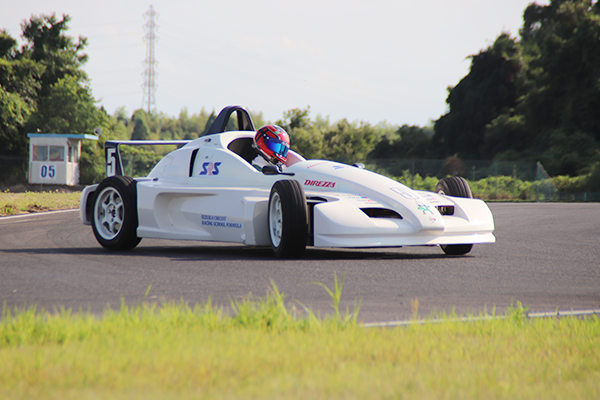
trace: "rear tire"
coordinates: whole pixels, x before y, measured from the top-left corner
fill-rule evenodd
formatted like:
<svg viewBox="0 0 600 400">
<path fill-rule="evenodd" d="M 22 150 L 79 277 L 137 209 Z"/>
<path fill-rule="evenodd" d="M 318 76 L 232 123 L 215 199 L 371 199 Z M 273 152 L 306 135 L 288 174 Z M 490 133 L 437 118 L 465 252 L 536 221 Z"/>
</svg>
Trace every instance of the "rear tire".
<svg viewBox="0 0 600 400">
<path fill-rule="evenodd" d="M 436 186 L 435 191 L 439 194 L 450 196 L 468 198 L 473 198 L 468 182 L 463 177 L 448 177 L 440 180 Z M 457 245 L 441 245 L 442 250 L 448 255 L 463 255 L 468 253 L 473 249 L 473 244 L 461 244 Z"/>
<path fill-rule="evenodd" d="M 457 177 L 449 177 L 441 179 L 436 186 L 435 191 L 440 194 L 457 197 L 469 198 L 473 198 L 468 182 L 464 178 L 455 176 Z"/>
<path fill-rule="evenodd" d="M 268 211 L 268 220 L 269 234 L 273 252 L 278 258 L 296 258 L 302 255 L 306 247 L 308 232 L 308 218 L 306 198 L 302 185 L 298 181 L 292 180 L 282 180 L 275 182 L 270 193 Z"/>
<path fill-rule="evenodd" d="M 108 250 L 129 250 L 137 246 L 141 240 L 136 234 L 138 225 L 136 181 L 130 177 L 117 175 L 103 180 L 95 192 L 91 221 L 94 234 L 98 242 Z"/>
</svg>

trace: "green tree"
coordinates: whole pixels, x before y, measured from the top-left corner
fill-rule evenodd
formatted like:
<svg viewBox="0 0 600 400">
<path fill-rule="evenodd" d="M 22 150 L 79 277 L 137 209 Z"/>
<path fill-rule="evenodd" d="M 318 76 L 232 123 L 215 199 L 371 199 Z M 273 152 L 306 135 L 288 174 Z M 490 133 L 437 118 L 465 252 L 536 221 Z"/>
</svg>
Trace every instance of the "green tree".
<svg viewBox="0 0 600 400">
<path fill-rule="evenodd" d="M 132 121 L 134 128 L 131 137 L 132 140 L 148 140 L 150 135 L 150 129 L 148 125 L 146 112 L 142 109 L 137 109 L 134 113 L 132 117 Z"/>
<path fill-rule="evenodd" d="M 485 127 L 501 114 L 509 112 L 515 107 L 519 92 L 519 72 L 521 68 L 516 40 L 504 32 L 495 41 L 493 45 L 476 55 L 471 56 L 471 66 L 469 74 L 459 82 L 456 87 L 448 89 L 448 97 L 446 101 L 449 106 L 449 112 L 436 121 L 434 126 L 435 132 L 432 142 L 435 152 L 440 157 L 446 157 L 455 154 L 463 158 L 479 159 L 482 155 L 481 148 L 484 142 L 485 132 Z"/>
<path fill-rule="evenodd" d="M 64 33 L 68 30 L 69 15 L 63 15 L 62 19 L 57 19 L 56 14 L 50 15 L 32 16 L 30 20 L 22 24 L 22 37 L 26 41 L 20 53 L 20 57 L 29 59 L 44 66 L 44 71 L 40 78 L 42 97 L 46 96 L 54 84 L 67 76 L 75 77 L 77 82 L 82 82 L 86 80 L 87 76 L 82 68 L 88 57 L 83 51 L 87 43 L 87 39 L 80 36 L 77 41 Z"/>
<path fill-rule="evenodd" d="M 363 162 L 366 158 L 383 136 L 383 132 L 376 127 L 364 122 L 356 122 L 350 123 L 345 119 L 341 119 L 324 134 L 324 146 L 325 158 L 348 163 Z"/>
<path fill-rule="evenodd" d="M 26 155 L 27 137 L 21 134 L 25 124 L 37 108 L 36 99 L 40 85 L 38 81 L 39 77 L 43 71 L 44 67 L 30 60 L 17 59 L 16 46 L 17 42 L 4 29 L 0 33 L 0 141 L 3 145 L 0 150 L 0 154 Z"/>
<path fill-rule="evenodd" d="M 40 131 L 50 133 L 60 133 L 91 134 L 97 126 L 105 131 L 110 126 L 108 116 L 97 108 L 89 87 L 81 85 L 74 76 L 67 75 L 56 82 L 49 87 L 46 95 L 40 98 L 37 111 L 31 117 L 26 125 L 30 132 Z"/>
<path fill-rule="evenodd" d="M 405 158 L 409 159 L 422 158 L 431 158 L 430 152 L 431 140 L 433 133 L 433 129 L 429 127 L 424 127 L 403 125 L 395 131 L 393 135 L 385 135 L 377 144 L 373 150 L 369 155 L 369 158 Z"/>
<path fill-rule="evenodd" d="M 290 134 L 291 145 L 292 149 L 298 152 L 308 159 L 326 159 L 349 163 L 364 161 L 377 144 L 386 134 L 390 134 L 395 128 L 384 123 L 373 125 L 363 122 L 349 122 L 346 118 L 331 124 L 328 118 L 317 116 L 316 120 L 310 119 L 310 106 L 303 109 L 297 108 L 285 111 L 282 119 L 275 122 Z"/>
<path fill-rule="evenodd" d="M 17 41 L 13 38 L 10 35 L 4 28 L 0 32 L 0 58 L 10 58 L 14 56 L 17 43 Z"/>
<path fill-rule="evenodd" d="M 252 119 L 254 125 L 257 130 L 266 125 L 267 124 L 265 120 L 262 112 L 258 112 L 250 110 L 249 111 L 250 115 Z"/>
<path fill-rule="evenodd" d="M 97 126 L 106 132 L 117 126 L 104 110 L 98 108 L 89 88 L 86 75 L 82 68 L 88 57 L 83 52 L 87 40 L 80 37 L 77 41 L 66 34 L 70 18 L 65 14 L 60 20 L 54 15 L 47 16 L 42 15 L 33 17 L 22 24 L 24 44 L 18 51 L 15 47 L 16 43 L 4 30 L 0 34 L 0 137 L 5 144 L 0 152 L 23 155 L 27 154 L 27 132 L 66 133 L 91 133 Z M 96 179 L 103 166 L 103 154 L 97 143 L 84 143 L 81 161 L 81 182 L 90 183 L 92 179 Z M 109 133 L 104 133 L 101 142 L 105 140 Z"/>
<path fill-rule="evenodd" d="M 552 175 L 563 174 L 573 175 L 588 172 L 591 164 L 599 158 L 600 140 L 600 33 L 600 4 L 590 0 L 552 0 L 549 5 L 530 4 L 524 11 L 520 42 L 501 34 L 491 47 L 472 58 L 471 70 L 448 95 L 449 112 L 436 121 L 433 145 L 439 157 L 455 154 L 462 158 L 493 158 L 499 160 L 522 160 L 541 161 Z"/>
<path fill-rule="evenodd" d="M 531 144 L 530 133 L 526 125 L 524 116 L 520 114 L 503 113 L 496 118 L 489 124 L 485 127 L 484 142 L 481 148 L 481 153 L 483 158 L 501 160 L 513 160 L 526 159 L 530 150 Z"/>
<path fill-rule="evenodd" d="M 542 130 L 559 127 L 572 127 L 586 131 L 596 133 L 596 139 L 600 139 L 600 83 L 600 7 L 597 2 L 586 0 L 552 0 L 548 6 L 531 5 L 524 11 L 524 25 L 521 31 L 523 52 L 529 61 L 529 67 L 526 71 L 530 87 L 524 102 L 524 111 L 532 124 Z"/>
<path fill-rule="evenodd" d="M 544 161 L 547 170 L 552 174 L 563 174 L 574 175 L 587 169 L 597 156 L 594 150 L 600 148 L 600 57 L 600 7 L 597 2 L 586 0 L 553 0 L 546 6 L 532 4 L 525 10 L 521 46 L 527 65 L 525 72 L 528 84 L 527 91 L 517 111 L 524 116 L 527 129 L 531 134 L 532 148 L 529 152 Z"/>
<path fill-rule="evenodd" d="M 288 131 L 292 131 L 297 128 L 310 129 L 313 124 L 309 116 L 310 112 L 310 108 L 308 105 L 305 109 L 298 108 L 292 109 L 284 112 L 283 118 L 275 123 Z"/>
<path fill-rule="evenodd" d="M 310 118 L 310 106 L 303 109 L 299 108 L 292 109 L 284 112 L 282 119 L 275 122 L 275 124 L 280 126 L 287 131 L 290 136 L 291 148 L 308 159 L 319 159 L 324 158 L 324 134 Z"/>
</svg>

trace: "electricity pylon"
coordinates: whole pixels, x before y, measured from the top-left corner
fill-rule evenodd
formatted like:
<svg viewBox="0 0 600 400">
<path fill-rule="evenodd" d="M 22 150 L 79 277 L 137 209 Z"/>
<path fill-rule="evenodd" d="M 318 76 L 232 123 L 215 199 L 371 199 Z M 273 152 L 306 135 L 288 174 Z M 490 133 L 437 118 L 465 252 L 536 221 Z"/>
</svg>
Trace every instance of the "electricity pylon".
<svg viewBox="0 0 600 400">
<path fill-rule="evenodd" d="M 156 68 L 157 62 L 155 59 L 155 43 L 158 39 L 156 32 L 158 26 L 156 22 L 158 15 L 154 10 L 151 4 L 149 10 L 143 15 L 147 21 L 144 26 L 146 32 L 144 39 L 146 42 L 146 57 L 142 64 L 146 65 L 143 74 L 144 79 L 143 88 L 142 110 L 145 105 L 148 114 L 156 109 L 156 75 L 157 77 Z"/>
</svg>

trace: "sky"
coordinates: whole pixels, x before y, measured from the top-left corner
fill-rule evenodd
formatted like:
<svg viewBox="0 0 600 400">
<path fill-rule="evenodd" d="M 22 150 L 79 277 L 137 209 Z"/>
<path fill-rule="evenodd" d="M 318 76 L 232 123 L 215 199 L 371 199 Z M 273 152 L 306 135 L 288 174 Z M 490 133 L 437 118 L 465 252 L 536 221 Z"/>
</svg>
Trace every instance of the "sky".
<svg viewBox="0 0 600 400">
<path fill-rule="evenodd" d="M 191 114 L 198 114 L 203 107 L 206 111 L 218 111 L 228 105 L 241 105 L 254 112 L 262 112 L 264 120 L 273 122 L 282 118 L 285 111 L 310 106 L 310 117 L 328 117 L 333 122 L 341 119 L 398 125 L 428 125 L 447 112 L 447 87 L 456 85 L 469 71 L 470 61 L 468 57 L 485 49 L 504 31 L 517 38 L 522 22 L 522 15 L 531 0 L 362 0 L 253 0 L 204 1 L 182 0 L 105 0 L 101 2 L 85 0 L 0 0 L 0 29 L 5 29 L 16 39 L 20 39 L 22 22 L 33 15 L 68 14 L 71 18 L 67 34 L 74 37 L 83 36 L 89 40 L 85 52 L 90 57 L 85 67 L 94 98 L 111 114 L 123 106 L 128 116 L 143 106 L 144 61 L 147 57 L 146 23 L 150 20 L 143 15 L 152 7 L 158 15 L 154 52 L 156 63 L 156 110 L 177 117 L 184 108 Z M 545 6 L 549 0 L 536 2 Z"/>
</svg>

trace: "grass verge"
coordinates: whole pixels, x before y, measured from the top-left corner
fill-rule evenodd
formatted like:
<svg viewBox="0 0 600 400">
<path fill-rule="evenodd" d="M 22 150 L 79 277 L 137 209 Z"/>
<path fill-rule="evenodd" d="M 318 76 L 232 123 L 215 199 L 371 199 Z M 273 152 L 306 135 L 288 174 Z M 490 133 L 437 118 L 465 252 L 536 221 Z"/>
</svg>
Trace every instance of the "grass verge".
<svg viewBox="0 0 600 400">
<path fill-rule="evenodd" d="M 0 193 L 0 216 L 12 215 L 30 212 L 70 209 L 79 207 L 79 203 L 81 192 L 62 193 L 56 192 L 36 192 L 14 193 L 6 191 Z"/>
<path fill-rule="evenodd" d="M 283 294 L 273 284 L 273 290 L 262 298 L 232 302 L 233 314 L 225 313 L 210 302 L 192 307 L 185 303 L 122 305 L 120 312 L 108 309 L 101 317 L 62 310 L 52 313 L 31 309 L 14 312 L 5 309 L 0 325 L 0 398 L 5 399 L 132 399 L 246 398 L 251 399 L 363 399 L 455 399 L 486 398 L 529 399 L 600 398 L 600 320 L 596 317 L 528 320 L 520 308 L 507 310 L 508 318 L 467 323 L 447 322 L 392 329 L 361 328 L 354 315 L 336 312 L 327 317 L 285 306 Z"/>
</svg>

